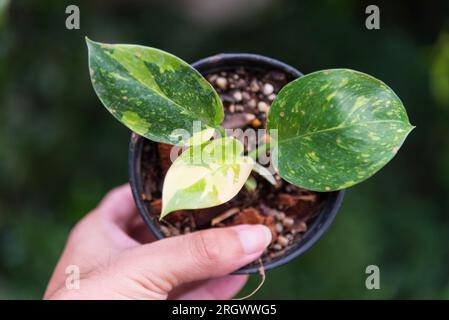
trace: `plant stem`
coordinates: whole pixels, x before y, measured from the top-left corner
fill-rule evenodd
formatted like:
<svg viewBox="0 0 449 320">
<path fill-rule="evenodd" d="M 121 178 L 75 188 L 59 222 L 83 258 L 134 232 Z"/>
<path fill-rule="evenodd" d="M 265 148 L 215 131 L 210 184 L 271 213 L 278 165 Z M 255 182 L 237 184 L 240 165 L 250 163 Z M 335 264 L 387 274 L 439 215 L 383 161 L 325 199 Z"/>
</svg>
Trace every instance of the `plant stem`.
<svg viewBox="0 0 449 320">
<path fill-rule="evenodd" d="M 259 157 L 261 153 L 265 152 L 268 150 L 270 150 L 270 143 L 269 141 L 259 146 L 255 149 L 248 153 L 248 156 L 254 159 L 255 161 Z"/>
<path fill-rule="evenodd" d="M 224 128 L 221 126 L 220 126 L 216 128 L 220 133 L 222 138 L 226 137 L 226 133 Z"/>
<path fill-rule="evenodd" d="M 250 175 L 245 183 L 245 188 L 250 192 L 254 192 L 257 188 L 257 182 L 254 177 Z"/>
</svg>

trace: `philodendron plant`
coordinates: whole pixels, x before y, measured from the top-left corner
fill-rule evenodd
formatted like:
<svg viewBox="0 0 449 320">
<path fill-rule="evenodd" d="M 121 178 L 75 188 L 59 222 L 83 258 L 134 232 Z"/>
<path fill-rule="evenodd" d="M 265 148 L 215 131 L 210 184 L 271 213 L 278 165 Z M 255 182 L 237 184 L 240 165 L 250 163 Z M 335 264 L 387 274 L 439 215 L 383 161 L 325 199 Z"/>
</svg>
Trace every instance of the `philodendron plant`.
<svg viewBox="0 0 449 320">
<path fill-rule="evenodd" d="M 413 127 L 410 123 L 404 106 L 395 93 L 381 81 L 361 72 L 345 69 L 333 69 L 314 72 L 292 81 L 281 90 L 273 102 L 268 114 L 267 129 L 272 133 L 270 143 L 262 145 L 248 155 L 244 155 L 244 146 L 240 141 L 230 136 L 226 136 L 221 124 L 224 118 L 223 106 L 218 94 L 201 74 L 184 61 L 166 52 L 157 49 L 135 45 L 114 45 L 95 42 L 87 39 L 91 80 L 94 88 L 103 105 L 121 122 L 133 131 L 153 141 L 188 147 L 173 163 L 166 174 L 163 189 L 161 218 L 176 210 L 212 207 L 226 202 L 233 198 L 245 184 L 253 170 L 272 180 L 265 174 L 266 168 L 258 164 L 255 155 L 261 150 L 270 150 L 275 161 L 274 166 L 280 176 L 288 182 L 303 188 L 315 191 L 333 191 L 349 187 L 369 178 L 393 158 Z M 222 137 L 211 140 L 217 131 Z"/>
</svg>

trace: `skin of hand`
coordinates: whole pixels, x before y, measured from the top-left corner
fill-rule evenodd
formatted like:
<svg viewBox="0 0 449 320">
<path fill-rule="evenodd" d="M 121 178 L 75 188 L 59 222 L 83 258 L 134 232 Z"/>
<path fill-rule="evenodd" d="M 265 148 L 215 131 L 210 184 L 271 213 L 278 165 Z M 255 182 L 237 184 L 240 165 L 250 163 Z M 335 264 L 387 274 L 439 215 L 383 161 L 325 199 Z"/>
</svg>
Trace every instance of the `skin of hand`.
<svg viewBox="0 0 449 320">
<path fill-rule="evenodd" d="M 229 274 L 259 257 L 271 241 L 271 233 L 268 228 L 262 225 L 243 225 L 199 231 L 188 234 L 155 241 L 139 216 L 133 200 L 129 185 L 124 185 L 109 192 L 97 207 L 82 219 L 70 233 L 66 246 L 46 289 L 43 299 L 229 299 L 239 292 L 247 280 L 247 276 L 237 276 Z M 79 288 L 75 289 L 65 286 L 68 275 L 66 271 L 68 266 L 76 266 L 80 272 Z"/>
</svg>

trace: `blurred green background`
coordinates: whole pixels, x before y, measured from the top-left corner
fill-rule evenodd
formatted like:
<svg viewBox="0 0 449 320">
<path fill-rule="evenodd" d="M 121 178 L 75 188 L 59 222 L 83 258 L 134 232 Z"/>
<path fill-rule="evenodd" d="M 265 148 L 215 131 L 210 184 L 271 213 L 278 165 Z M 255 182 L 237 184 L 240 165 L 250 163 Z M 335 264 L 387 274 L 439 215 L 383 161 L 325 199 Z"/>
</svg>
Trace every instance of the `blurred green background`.
<svg viewBox="0 0 449 320">
<path fill-rule="evenodd" d="M 0 0 L 0 298 L 40 298 L 72 226 L 87 212 L 94 207 L 107 190 L 127 180 L 127 149 L 130 132 L 106 112 L 95 95 L 89 79 L 84 35 L 98 41 L 133 43 L 157 47 L 175 54 L 190 62 L 221 52 L 253 52 L 277 58 L 296 67 L 305 73 L 330 67 L 347 67 L 369 73 L 389 84 L 403 100 L 415 129 L 395 159 L 380 173 L 368 181 L 349 190 L 342 209 L 328 232 L 313 248 L 292 263 L 268 273 L 266 284 L 256 298 L 449 298 L 449 1 L 411 2 L 407 1 L 371 2 L 358 1 L 192 0 L 165 1 L 107 0 L 72 1 L 50 0 Z M 77 3 L 81 12 L 81 30 L 68 31 L 65 27 L 65 7 Z M 379 265 L 381 274 L 381 289 L 369 291 L 365 287 L 365 267 L 371 264 Z M 378 4 L 381 15 L 381 30 L 365 29 L 365 9 L 368 4 Z M 260 281 L 255 276 L 244 290 L 248 292 Z"/>
</svg>

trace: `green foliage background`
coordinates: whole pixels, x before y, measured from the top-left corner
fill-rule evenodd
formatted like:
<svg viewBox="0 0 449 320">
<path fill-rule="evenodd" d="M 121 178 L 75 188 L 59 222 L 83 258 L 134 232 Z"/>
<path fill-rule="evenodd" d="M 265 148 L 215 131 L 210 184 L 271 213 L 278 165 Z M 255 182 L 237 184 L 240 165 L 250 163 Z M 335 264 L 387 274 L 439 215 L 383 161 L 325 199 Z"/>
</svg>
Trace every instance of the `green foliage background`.
<svg viewBox="0 0 449 320">
<path fill-rule="evenodd" d="M 84 35 L 103 42 L 144 44 L 171 52 L 190 62 L 220 52 L 254 52 L 280 59 L 307 73 L 324 68 L 343 67 L 356 69 L 373 75 L 389 84 L 403 100 L 415 129 L 395 159 L 380 173 L 368 181 L 349 190 L 343 207 L 329 231 L 312 249 L 288 265 L 269 272 L 265 287 L 257 294 L 257 298 L 449 298 L 449 2 L 443 0 L 413 4 L 407 1 L 374 2 L 381 8 L 381 30 L 368 31 L 365 27 L 365 7 L 370 3 L 362 1 L 268 1 L 268 5 L 225 24 L 210 26 L 186 14 L 185 1 L 122 1 L 0 0 L 0 298 L 40 298 L 71 227 L 87 212 L 92 209 L 107 190 L 127 180 L 127 146 L 130 132 L 106 112 L 95 95 L 89 80 Z M 81 31 L 70 31 L 65 28 L 65 6 L 76 3 L 81 8 Z M 365 267 L 371 264 L 379 265 L 381 272 L 381 290 L 368 291 L 365 287 Z M 259 281 L 254 277 L 244 291 L 249 291 Z"/>
</svg>

